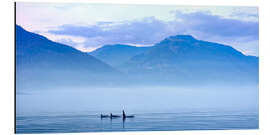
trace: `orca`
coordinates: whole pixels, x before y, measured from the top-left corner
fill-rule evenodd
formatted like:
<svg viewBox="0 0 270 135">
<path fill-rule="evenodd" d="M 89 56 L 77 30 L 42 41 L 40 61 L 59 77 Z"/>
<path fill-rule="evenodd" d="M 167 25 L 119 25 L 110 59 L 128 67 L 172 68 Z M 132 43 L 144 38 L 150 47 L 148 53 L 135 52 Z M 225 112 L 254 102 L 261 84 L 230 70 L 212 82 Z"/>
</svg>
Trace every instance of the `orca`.
<svg viewBox="0 0 270 135">
<path fill-rule="evenodd" d="M 103 118 L 108 118 L 109 116 L 110 115 L 105 115 L 101 114 L 100 117 Z"/>
<path fill-rule="evenodd" d="M 132 115 L 126 115 L 124 110 L 122 110 L 122 115 L 123 119 L 128 118 L 134 118 L 136 116 Z"/>
<path fill-rule="evenodd" d="M 111 120 L 113 118 L 117 118 L 121 116 L 117 115 L 113 115 L 111 112 L 110 115 Z"/>
</svg>

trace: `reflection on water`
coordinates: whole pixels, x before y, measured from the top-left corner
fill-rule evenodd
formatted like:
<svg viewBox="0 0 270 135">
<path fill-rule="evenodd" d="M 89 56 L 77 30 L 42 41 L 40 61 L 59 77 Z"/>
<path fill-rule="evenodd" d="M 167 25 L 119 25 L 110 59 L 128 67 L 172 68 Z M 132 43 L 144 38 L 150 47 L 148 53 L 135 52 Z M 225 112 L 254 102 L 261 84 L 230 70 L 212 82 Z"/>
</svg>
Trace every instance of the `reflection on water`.
<svg viewBox="0 0 270 135">
<path fill-rule="evenodd" d="M 103 118 L 101 119 L 99 115 L 78 115 L 36 116 L 16 116 L 16 129 L 17 133 L 52 133 L 81 132 L 98 132 L 121 131 L 156 131 L 191 130 L 200 130 L 223 129 L 258 129 L 258 113 L 238 112 L 182 112 L 180 113 L 155 113 L 135 114 L 135 118 L 129 118 L 125 119 L 119 118 Z"/>
<path fill-rule="evenodd" d="M 122 120 L 123 122 L 122 126 L 123 124 L 123 128 L 125 128 L 125 120 L 127 119 L 123 118 Z"/>
<path fill-rule="evenodd" d="M 200 130 L 223 129 L 258 129 L 258 86 L 214 86 L 189 87 L 163 87 L 155 86 L 151 87 L 105 88 L 81 87 L 83 88 L 66 88 L 37 90 L 27 91 L 29 94 L 16 94 L 16 129 L 17 133 L 56 133 L 79 132 L 101 132 L 124 131 L 163 131 L 186 130 Z M 107 114 L 111 113 L 121 115 L 120 111 L 124 107 L 129 115 L 135 115 L 135 118 L 128 118 L 124 120 L 121 118 L 106 118 L 100 119 L 100 113 Z"/>
<path fill-rule="evenodd" d="M 119 117 L 113 118 L 109 118 L 110 117 L 102 118 L 101 116 L 100 120 L 102 121 L 106 121 L 104 120 L 108 121 L 108 118 L 110 121 L 111 128 L 112 126 L 113 120 L 117 119 L 121 119 L 122 121 L 122 128 L 124 129 L 125 128 L 125 124 L 126 118 Z M 133 119 L 133 118 L 132 117 L 132 119 Z"/>
</svg>

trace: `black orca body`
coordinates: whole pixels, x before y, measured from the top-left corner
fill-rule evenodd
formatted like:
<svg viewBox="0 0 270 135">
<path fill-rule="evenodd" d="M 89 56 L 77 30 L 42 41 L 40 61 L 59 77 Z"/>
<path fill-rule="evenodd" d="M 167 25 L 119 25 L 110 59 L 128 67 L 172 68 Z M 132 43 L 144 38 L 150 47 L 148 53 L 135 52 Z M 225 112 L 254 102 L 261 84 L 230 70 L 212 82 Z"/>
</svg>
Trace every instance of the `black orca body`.
<svg viewBox="0 0 270 135">
<path fill-rule="evenodd" d="M 117 115 L 113 115 L 111 112 L 110 116 L 111 120 L 113 118 L 117 118 L 121 116 Z"/>
<path fill-rule="evenodd" d="M 102 114 L 100 116 L 101 120 L 103 118 L 112 118 L 110 119 L 114 118 L 118 118 L 121 117 L 120 115 L 113 115 L 111 112 L 110 115 L 106 115 Z M 123 109 L 122 113 L 122 117 L 123 119 L 129 118 L 133 118 L 136 116 L 132 115 L 126 115 Z"/>
<path fill-rule="evenodd" d="M 108 118 L 109 116 L 110 115 L 105 115 L 101 114 L 100 117 L 103 118 Z"/>
<path fill-rule="evenodd" d="M 123 119 L 130 118 L 134 118 L 136 116 L 132 115 L 126 115 L 124 110 L 123 109 L 122 114 Z"/>
<path fill-rule="evenodd" d="M 128 115 L 130 116 L 126 116 L 125 118 L 134 118 L 136 116 L 132 115 Z"/>
</svg>

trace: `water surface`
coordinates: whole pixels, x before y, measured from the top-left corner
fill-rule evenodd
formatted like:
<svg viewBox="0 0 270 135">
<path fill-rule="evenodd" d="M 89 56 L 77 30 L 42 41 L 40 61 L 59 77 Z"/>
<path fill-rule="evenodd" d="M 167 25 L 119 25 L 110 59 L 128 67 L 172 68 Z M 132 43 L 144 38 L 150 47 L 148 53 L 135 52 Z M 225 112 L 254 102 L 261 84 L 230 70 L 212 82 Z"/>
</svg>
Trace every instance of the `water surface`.
<svg viewBox="0 0 270 135">
<path fill-rule="evenodd" d="M 105 118 L 101 119 L 98 115 L 80 115 L 76 114 L 76 115 L 36 116 L 16 116 L 16 133 L 56 133 L 79 132 L 99 132 L 122 131 L 164 131 L 187 130 L 212 130 L 235 129 L 258 129 L 258 113 L 238 112 L 203 112 L 191 112 L 169 113 L 145 113 L 135 114 L 135 118 L 128 118 L 124 120 L 121 118 L 113 118 L 115 119 Z"/>
</svg>

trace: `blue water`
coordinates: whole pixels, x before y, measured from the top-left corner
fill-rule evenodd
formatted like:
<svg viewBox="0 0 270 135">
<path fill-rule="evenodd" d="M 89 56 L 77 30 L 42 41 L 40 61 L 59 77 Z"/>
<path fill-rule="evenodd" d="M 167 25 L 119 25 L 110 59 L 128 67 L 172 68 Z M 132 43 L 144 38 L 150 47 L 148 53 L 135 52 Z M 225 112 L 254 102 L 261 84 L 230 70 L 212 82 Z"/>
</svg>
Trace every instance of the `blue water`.
<svg viewBox="0 0 270 135">
<path fill-rule="evenodd" d="M 258 129 L 258 113 L 254 112 L 238 111 L 201 111 L 197 112 L 189 111 L 184 112 L 172 113 L 141 113 L 135 114 L 135 118 L 131 118 L 123 120 L 122 118 L 114 118 L 116 119 L 105 118 L 101 119 L 98 114 L 66 114 L 31 116 L 16 116 L 16 133 L 47 133 L 88 132 L 101 132 L 124 131 L 165 131 L 188 130 L 214 130 L 237 129 Z"/>
<path fill-rule="evenodd" d="M 87 87 L 44 89 L 37 89 L 21 91 L 18 90 L 16 96 L 16 133 L 51 133 L 84 132 L 101 132 L 124 131 L 159 131 L 194 130 L 210 130 L 233 129 L 258 129 L 258 86 L 249 85 L 241 86 L 214 86 L 189 87 L 169 87 L 165 86 L 117 88 Z M 100 119 L 100 112 L 107 114 L 111 112 L 114 114 L 121 114 L 123 107 L 128 115 L 134 114 L 136 118 L 131 118 L 124 121 L 120 118 L 114 119 Z"/>
</svg>

